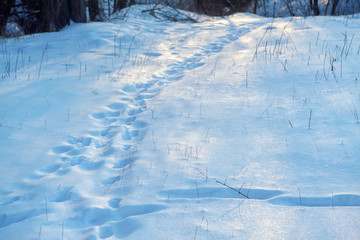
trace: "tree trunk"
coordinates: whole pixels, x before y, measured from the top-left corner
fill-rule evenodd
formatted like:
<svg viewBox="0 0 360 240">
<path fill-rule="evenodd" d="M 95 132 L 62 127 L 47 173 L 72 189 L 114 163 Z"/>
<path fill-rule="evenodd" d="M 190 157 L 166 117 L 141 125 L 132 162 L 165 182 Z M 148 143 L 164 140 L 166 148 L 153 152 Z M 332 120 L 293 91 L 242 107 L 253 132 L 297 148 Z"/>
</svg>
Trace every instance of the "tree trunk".
<svg viewBox="0 0 360 240">
<path fill-rule="evenodd" d="M 40 16 L 39 14 L 40 20 L 40 31 L 42 32 L 46 32 L 55 31 L 54 20 L 54 8 L 53 1 L 51 0 L 41 0 L 40 3 Z"/>
<path fill-rule="evenodd" d="M 196 8 L 196 11 L 202 13 L 206 12 L 205 11 L 202 1 L 203 0 L 196 0 L 195 4 Z"/>
<path fill-rule="evenodd" d="M 114 0 L 114 8 L 113 12 L 115 12 L 119 10 L 123 9 L 127 7 L 127 0 Z"/>
<path fill-rule="evenodd" d="M 83 23 L 87 21 L 86 15 L 86 11 L 85 0 L 70 0 L 70 4 L 71 18 L 74 22 L 80 23 L 81 22 Z"/>
<path fill-rule="evenodd" d="M 254 0 L 254 13 L 255 15 L 257 11 L 258 1 L 259 0 Z"/>
<path fill-rule="evenodd" d="M 335 13 L 337 6 L 339 2 L 339 0 L 333 0 L 332 10 L 331 11 L 331 15 L 335 15 Z"/>
<path fill-rule="evenodd" d="M 68 2 L 67 0 L 41 0 L 40 15 L 41 31 L 44 32 L 58 31 L 59 30 L 69 23 L 70 19 L 70 11 L 69 7 Z"/>
<path fill-rule="evenodd" d="M 318 3 L 318 0 L 314 0 L 314 15 L 317 16 L 320 14 Z"/>
<path fill-rule="evenodd" d="M 97 0 L 88 0 L 88 4 L 89 12 L 90 21 L 99 21 L 100 19 L 100 18 L 99 1 Z"/>
<path fill-rule="evenodd" d="M 318 16 L 320 13 L 318 5 L 318 0 L 310 0 L 310 7 L 311 11 L 314 16 Z"/>
<path fill-rule="evenodd" d="M 4 4 L 3 2 L 0 6 L 0 35 L 4 36 L 5 34 L 5 32 L 7 21 L 10 15 L 10 11 L 12 6 L 14 5 L 15 1 L 16 0 L 4 0 Z"/>
<path fill-rule="evenodd" d="M 69 1 L 67 0 L 58 0 L 59 4 L 59 5 L 55 11 L 56 11 L 55 18 L 55 24 L 56 30 L 59 30 L 66 26 L 70 21 L 70 10 Z M 56 3 L 56 0 L 55 1 Z"/>
</svg>

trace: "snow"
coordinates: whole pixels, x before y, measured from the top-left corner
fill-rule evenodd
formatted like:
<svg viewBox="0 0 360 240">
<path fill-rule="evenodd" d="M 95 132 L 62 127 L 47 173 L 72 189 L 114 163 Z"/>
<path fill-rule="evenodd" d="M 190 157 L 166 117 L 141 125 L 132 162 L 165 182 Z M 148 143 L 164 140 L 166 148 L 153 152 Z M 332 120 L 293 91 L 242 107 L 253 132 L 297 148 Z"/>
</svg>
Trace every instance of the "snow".
<svg viewBox="0 0 360 240">
<path fill-rule="evenodd" d="M 359 239 L 360 195 L 359 105 L 360 97 L 360 16 L 289 18 L 265 18 L 243 13 L 223 18 L 191 17 L 202 20 L 198 23 L 172 22 L 152 17 L 147 10 L 151 6 L 133 6 L 125 17 L 115 17 L 107 23 L 72 24 L 58 33 L 47 33 L 1 40 L 0 121 L 0 234 L 2 239 L 291 239 Z"/>
</svg>

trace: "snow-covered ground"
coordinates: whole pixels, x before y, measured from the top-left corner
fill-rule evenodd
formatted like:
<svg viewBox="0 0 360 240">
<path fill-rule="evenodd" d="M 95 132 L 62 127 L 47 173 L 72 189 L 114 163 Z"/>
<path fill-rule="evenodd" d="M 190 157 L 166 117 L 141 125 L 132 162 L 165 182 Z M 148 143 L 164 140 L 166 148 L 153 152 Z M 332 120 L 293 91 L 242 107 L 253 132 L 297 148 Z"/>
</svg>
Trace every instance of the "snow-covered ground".
<svg viewBox="0 0 360 240">
<path fill-rule="evenodd" d="M 150 15 L 149 6 L 133 6 L 125 20 L 115 18 L 107 23 L 72 24 L 63 31 L 1 40 L 0 119 L 0 239 L 230 239 L 360 239 L 360 194 L 360 16 L 269 19 L 247 14 L 238 14 L 224 18 L 202 18 L 200 23 L 171 22 L 158 20 Z"/>
</svg>

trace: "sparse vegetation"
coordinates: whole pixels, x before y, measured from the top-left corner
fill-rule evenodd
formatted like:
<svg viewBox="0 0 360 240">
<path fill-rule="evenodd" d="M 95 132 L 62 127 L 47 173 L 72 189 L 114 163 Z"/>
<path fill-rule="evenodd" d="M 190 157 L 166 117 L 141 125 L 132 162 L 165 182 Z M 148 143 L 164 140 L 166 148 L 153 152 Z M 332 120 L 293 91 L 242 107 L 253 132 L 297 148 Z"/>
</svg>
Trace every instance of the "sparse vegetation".
<svg viewBox="0 0 360 240">
<path fill-rule="evenodd" d="M 206 17 L 160 5 L 133 7 L 106 23 L 76 24 L 58 33 L 40 34 L 13 39 L 1 39 L 0 122 L 0 146 L 4 183 L 0 188 L 0 228 L 2 237 L 21 239 L 25 237 L 44 239 L 140 239 L 144 237 L 167 239 L 169 235 L 183 239 L 208 239 L 287 238 L 295 236 L 304 239 L 310 236 L 350 238 L 357 235 L 360 200 L 359 187 L 356 183 L 359 169 L 357 135 L 359 128 L 359 70 L 356 66 L 359 59 L 359 19 L 348 17 L 328 17 L 271 19 L 241 13 L 230 17 Z M 99 9 L 100 13 L 115 7 L 108 1 L 98 1 L 109 8 Z M 259 12 L 265 1 L 259 0 L 252 8 Z M 311 9 L 304 6 L 303 11 L 316 14 L 315 0 Z M 203 20 L 195 24 L 191 20 L 183 21 L 186 16 Z M 319 15 L 323 7 L 319 1 Z"/>
</svg>

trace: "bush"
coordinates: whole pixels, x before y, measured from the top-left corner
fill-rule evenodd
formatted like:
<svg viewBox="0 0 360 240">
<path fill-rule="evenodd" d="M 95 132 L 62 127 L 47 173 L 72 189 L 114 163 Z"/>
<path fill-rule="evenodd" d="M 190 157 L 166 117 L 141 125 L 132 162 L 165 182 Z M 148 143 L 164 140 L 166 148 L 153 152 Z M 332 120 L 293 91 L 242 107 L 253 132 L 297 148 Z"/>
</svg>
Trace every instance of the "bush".
<svg viewBox="0 0 360 240">
<path fill-rule="evenodd" d="M 202 13 L 213 16 L 222 16 L 232 14 L 236 12 L 243 12 L 247 10 L 251 4 L 253 0 L 196 0 L 196 4 L 195 4 L 197 12 Z"/>
</svg>

